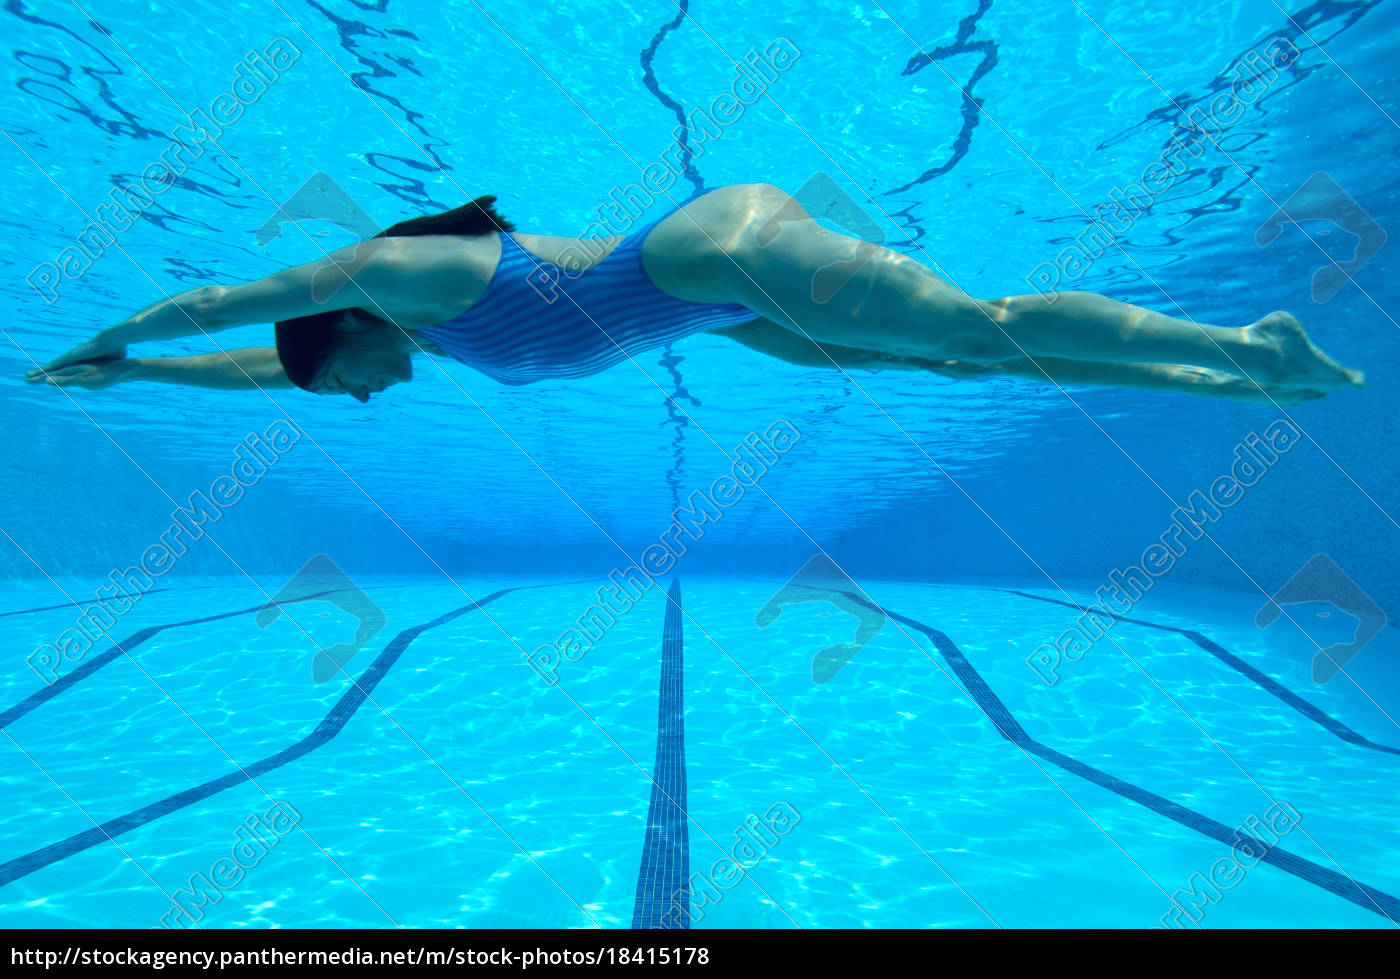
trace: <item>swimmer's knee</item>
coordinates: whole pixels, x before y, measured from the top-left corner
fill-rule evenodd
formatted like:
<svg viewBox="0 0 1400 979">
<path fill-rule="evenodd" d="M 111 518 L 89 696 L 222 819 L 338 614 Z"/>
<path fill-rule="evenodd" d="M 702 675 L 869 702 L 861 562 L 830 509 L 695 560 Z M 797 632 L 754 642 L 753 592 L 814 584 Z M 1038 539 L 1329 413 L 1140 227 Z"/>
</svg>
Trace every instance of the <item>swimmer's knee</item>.
<svg viewBox="0 0 1400 979">
<path fill-rule="evenodd" d="M 937 295 L 935 317 L 939 339 L 938 352 L 947 360 L 986 366 L 1008 362 L 1025 356 L 1006 330 L 1006 309 L 997 301 L 979 300 L 960 292 L 950 291 Z"/>
</svg>

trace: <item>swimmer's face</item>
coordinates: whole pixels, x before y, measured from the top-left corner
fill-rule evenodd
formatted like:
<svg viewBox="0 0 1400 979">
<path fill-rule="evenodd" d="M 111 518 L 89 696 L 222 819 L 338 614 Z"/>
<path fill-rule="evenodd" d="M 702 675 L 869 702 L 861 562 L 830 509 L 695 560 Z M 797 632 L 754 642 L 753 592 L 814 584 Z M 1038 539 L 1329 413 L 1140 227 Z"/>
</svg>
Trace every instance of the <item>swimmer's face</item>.
<svg viewBox="0 0 1400 979">
<path fill-rule="evenodd" d="M 368 402 L 370 396 L 398 383 L 411 380 L 413 373 L 408 350 L 394 338 L 403 336 L 402 331 L 388 322 L 381 325 L 365 323 L 366 328 L 352 332 L 345 336 L 322 368 L 315 392 L 319 394 L 348 395 L 362 403 Z"/>
</svg>

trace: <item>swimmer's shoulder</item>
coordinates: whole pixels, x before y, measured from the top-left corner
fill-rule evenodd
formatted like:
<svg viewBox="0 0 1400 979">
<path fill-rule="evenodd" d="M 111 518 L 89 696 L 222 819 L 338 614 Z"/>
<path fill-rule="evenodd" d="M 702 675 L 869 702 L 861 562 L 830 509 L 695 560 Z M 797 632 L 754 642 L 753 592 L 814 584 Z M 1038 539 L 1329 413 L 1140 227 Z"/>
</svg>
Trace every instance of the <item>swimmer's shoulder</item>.
<svg viewBox="0 0 1400 979">
<path fill-rule="evenodd" d="M 493 276 L 501 255 L 500 237 L 492 234 L 473 236 L 424 236 L 382 240 L 377 260 L 393 269 L 398 297 L 396 320 L 407 329 L 418 329 L 452 319 L 472 307 L 485 291 Z"/>
</svg>

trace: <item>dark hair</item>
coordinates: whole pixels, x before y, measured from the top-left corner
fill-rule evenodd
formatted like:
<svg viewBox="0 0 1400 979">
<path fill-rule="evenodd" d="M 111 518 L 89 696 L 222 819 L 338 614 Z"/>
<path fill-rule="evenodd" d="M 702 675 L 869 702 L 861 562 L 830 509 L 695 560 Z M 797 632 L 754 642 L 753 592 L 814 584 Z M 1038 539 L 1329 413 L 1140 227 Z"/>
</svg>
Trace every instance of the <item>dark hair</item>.
<svg viewBox="0 0 1400 979">
<path fill-rule="evenodd" d="M 275 322 L 275 340 L 278 357 L 286 376 L 299 387 L 309 390 L 321 369 L 343 336 L 342 326 L 352 310 L 339 309 Z M 447 212 L 413 218 L 398 223 L 374 236 L 380 238 L 446 235 L 472 236 L 514 230 L 514 225 L 494 211 L 495 196 L 487 195 Z"/>
<path fill-rule="evenodd" d="M 498 231 L 505 232 L 514 230 L 514 225 L 497 213 L 493 206 L 497 198 L 491 194 L 476 199 L 455 209 L 438 214 L 412 218 L 394 225 L 373 237 L 405 237 L 431 235 L 477 235 Z"/>
</svg>

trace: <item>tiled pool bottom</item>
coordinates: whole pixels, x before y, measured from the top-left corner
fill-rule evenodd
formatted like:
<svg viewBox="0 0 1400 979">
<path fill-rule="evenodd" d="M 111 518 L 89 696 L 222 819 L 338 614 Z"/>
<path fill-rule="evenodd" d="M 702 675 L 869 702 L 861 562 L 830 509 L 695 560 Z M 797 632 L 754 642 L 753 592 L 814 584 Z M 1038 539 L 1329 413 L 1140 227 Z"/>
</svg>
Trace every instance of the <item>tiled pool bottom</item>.
<svg viewBox="0 0 1400 979">
<path fill-rule="evenodd" d="M 1255 628 L 1256 600 L 1198 589 L 1157 590 L 1115 626 L 1050 686 L 1026 659 L 1079 618 L 1045 582 L 968 586 L 862 583 L 889 618 L 827 683 L 813 683 L 813 656 L 853 638 L 858 619 L 825 600 L 787 606 L 761 629 L 755 618 L 782 583 L 685 577 L 676 610 L 658 586 L 571 645 L 565 631 L 597 604 L 598 582 L 461 579 L 458 584 L 360 580 L 385 623 L 330 683 L 312 682 L 314 649 L 350 640 L 356 618 L 319 599 L 295 603 L 270 622 L 255 613 L 266 597 L 246 581 L 198 582 L 143 596 L 110 630 L 130 656 L 98 643 L 58 671 L 74 678 L 46 687 L 24 658 L 74 625 L 75 609 L 51 588 L 10 589 L 0 607 L 12 652 L 3 677 L 5 786 L 0 911 L 9 927 L 197 925 L 201 927 L 931 927 L 1212 926 L 1393 926 L 1400 883 L 1400 760 L 1392 684 L 1396 644 L 1389 629 L 1348 665 L 1349 678 L 1313 685 L 1309 646 L 1295 630 Z M 568 647 L 551 685 L 524 658 L 547 644 Z M 663 635 L 680 653 L 663 674 Z M 693 893 L 664 899 L 680 878 Z"/>
</svg>

